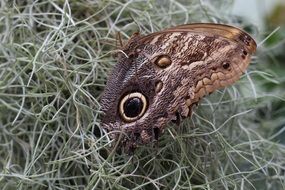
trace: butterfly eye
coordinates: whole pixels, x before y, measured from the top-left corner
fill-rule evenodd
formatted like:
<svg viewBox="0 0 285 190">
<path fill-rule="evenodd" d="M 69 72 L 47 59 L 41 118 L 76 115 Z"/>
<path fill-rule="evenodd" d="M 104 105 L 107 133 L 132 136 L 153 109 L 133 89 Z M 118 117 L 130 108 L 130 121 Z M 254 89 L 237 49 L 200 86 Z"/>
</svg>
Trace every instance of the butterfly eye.
<svg viewBox="0 0 285 190">
<path fill-rule="evenodd" d="M 156 59 L 155 64 L 161 68 L 165 68 L 171 64 L 171 60 L 169 56 L 165 55 L 162 55 L 160 56 Z"/>
<path fill-rule="evenodd" d="M 142 93 L 136 92 L 128 94 L 121 100 L 119 110 L 122 119 L 128 122 L 131 122 L 136 120 L 142 116 L 145 112 L 146 111 L 147 103 L 145 96 Z"/>
</svg>

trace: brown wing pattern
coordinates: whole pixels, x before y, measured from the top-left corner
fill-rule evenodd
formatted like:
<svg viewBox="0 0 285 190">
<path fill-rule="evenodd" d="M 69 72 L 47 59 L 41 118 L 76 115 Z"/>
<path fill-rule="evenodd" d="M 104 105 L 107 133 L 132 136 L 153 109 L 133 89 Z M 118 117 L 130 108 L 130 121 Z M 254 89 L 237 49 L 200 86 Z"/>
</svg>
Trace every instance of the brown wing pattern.
<svg viewBox="0 0 285 190">
<path fill-rule="evenodd" d="M 122 131 L 126 135 L 121 144 L 128 149 L 133 149 L 139 144 L 145 144 L 157 140 L 160 135 L 164 130 L 168 122 L 173 121 L 179 122 L 181 116 L 186 117 L 191 115 L 192 105 L 198 102 L 201 98 L 217 89 L 230 85 L 237 81 L 248 66 L 251 59 L 251 55 L 256 51 L 256 43 L 247 33 L 237 28 L 231 26 L 218 24 L 204 24 L 200 23 L 177 26 L 144 36 L 137 34 L 132 37 L 123 49 L 124 53 L 118 60 L 117 64 L 108 80 L 104 94 L 101 101 L 103 114 L 102 121 L 102 126 L 109 131 Z M 113 138 L 119 138 L 113 132 Z"/>
</svg>

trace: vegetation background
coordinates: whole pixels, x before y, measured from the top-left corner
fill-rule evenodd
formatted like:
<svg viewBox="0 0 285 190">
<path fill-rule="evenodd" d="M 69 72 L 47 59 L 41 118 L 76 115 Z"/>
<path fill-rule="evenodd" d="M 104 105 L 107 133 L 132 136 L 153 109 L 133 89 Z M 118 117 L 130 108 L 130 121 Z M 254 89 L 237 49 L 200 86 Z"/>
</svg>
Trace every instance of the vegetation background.
<svg viewBox="0 0 285 190">
<path fill-rule="evenodd" d="M 284 19 L 285 5 L 281 2 L 274 5 L 272 9 L 259 17 L 260 22 L 254 22 L 248 17 L 234 13 L 233 7 L 247 5 L 233 0 L 157 0 L 100 0 L 44 0 L 0 0 L 0 189 L 6 190 L 15 189 L 215 189 L 239 189 L 280 190 L 285 189 L 285 37 Z M 108 74 L 116 62 L 114 55 L 117 51 L 116 42 L 116 33 L 120 32 L 124 39 L 128 39 L 132 33 L 138 31 L 145 34 L 168 27 L 193 22 L 214 22 L 230 24 L 247 30 L 258 42 L 258 51 L 247 71 L 235 85 L 216 92 L 206 97 L 194 111 L 192 118 L 186 119 L 180 127 L 169 126 L 157 145 L 142 146 L 131 156 L 115 152 L 106 134 L 100 127 L 98 117 L 100 113 L 100 99 Z"/>
</svg>

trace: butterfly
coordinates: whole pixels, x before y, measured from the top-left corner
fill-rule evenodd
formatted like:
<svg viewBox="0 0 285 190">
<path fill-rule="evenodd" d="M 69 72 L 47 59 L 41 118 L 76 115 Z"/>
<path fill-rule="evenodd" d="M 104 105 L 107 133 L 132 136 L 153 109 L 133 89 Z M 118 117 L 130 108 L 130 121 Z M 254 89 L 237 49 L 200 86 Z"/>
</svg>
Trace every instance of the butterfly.
<svg viewBox="0 0 285 190">
<path fill-rule="evenodd" d="M 139 145 L 157 141 L 170 121 L 178 122 L 183 118 L 190 116 L 193 105 L 206 95 L 213 92 L 217 89 L 228 86 L 236 82 L 245 71 L 251 60 L 251 56 L 256 50 L 256 43 L 252 37 L 242 30 L 232 26 L 220 24 L 204 23 L 197 23 L 177 26 L 143 36 L 138 33 L 132 36 L 122 49 L 122 53 L 118 56 L 118 61 L 108 79 L 101 101 L 102 118 L 101 123 L 103 128 L 110 133 L 111 138 L 120 139 L 121 145 L 128 150 L 133 150 Z M 119 134 L 124 134 L 122 138 Z"/>
</svg>

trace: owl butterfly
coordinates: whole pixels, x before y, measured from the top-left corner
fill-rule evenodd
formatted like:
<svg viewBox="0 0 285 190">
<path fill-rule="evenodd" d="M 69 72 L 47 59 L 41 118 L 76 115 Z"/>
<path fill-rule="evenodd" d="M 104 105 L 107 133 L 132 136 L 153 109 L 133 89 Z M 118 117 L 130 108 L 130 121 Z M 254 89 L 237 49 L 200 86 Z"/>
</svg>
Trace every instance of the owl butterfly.
<svg viewBox="0 0 285 190">
<path fill-rule="evenodd" d="M 168 122 L 173 121 L 179 122 L 180 118 L 184 118 L 191 115 L 191 108 L 196 103 L 204 96 L 218 89 L 232 84 L 238 80 L 249 64 L 251 56 L 256 51 L 256 43 L 248 34 L 241 30 L 231 26 L 219 24 L 191 24 L 178 26 L 157 32 L 144 36 L 137 34 L 133 35 L 127 43 L 122 49 L 123 53 L 118 56 L 118 62 L 108 80 L 105 91 L 101 100 L 103 114 L 102 119 L 102 127 L 111 133 L 111 138 L 119 139 L 119 134 L 114 131 L 120 131 L 124 134 L 120 141 L 122 146 L 128 150 L 134 150 L 138 144 L 146 144 L 157 140 L 164 130 Z"/>
</svg>

